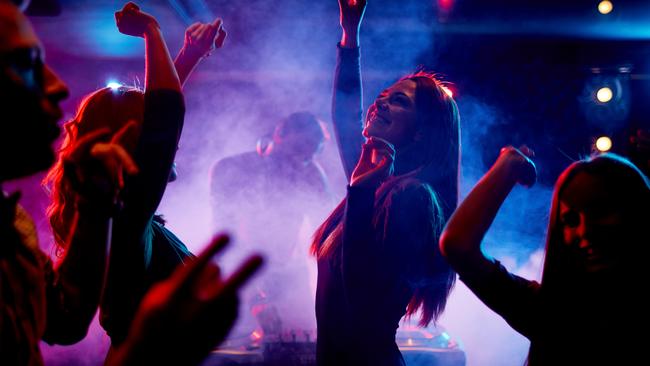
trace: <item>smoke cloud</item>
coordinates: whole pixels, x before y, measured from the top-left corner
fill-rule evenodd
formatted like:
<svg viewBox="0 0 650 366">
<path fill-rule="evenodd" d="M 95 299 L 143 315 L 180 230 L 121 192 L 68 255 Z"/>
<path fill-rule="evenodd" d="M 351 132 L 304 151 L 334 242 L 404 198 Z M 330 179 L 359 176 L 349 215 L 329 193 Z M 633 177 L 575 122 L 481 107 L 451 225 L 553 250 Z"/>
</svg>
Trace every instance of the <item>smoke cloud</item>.
<svg viewBox="0 0 650 366">
<path fill-rule="evenodd" d="M 335 61 L 336 43 L 340 37 L 337 1 L 291 1 L 281 2 L 255 1 L 243 7 L 239 2 L 215 1 L 210 4 L 211 10 L 223 19 L 229 34 L 223 49 L 217 50 L 201 64 L 185 86 L 186 122 L 177 157 L 179 179 L 169 185 L 159 209 L 167 221 L 167 226 L 195 252 L 200 251 L 214 233 L 228 229 L 234 236 L 233 246 L 219 260 L 227 275 L 252 248 L 243 246 L 236 228 L 212 226 L 209 187 L 210 170 L 217 160 L 254 149 L 259 138 L 271 134 L 276 123 L 294 111 L 307 110 L 323 120 L 331 135 L 330 110 L 332 77 Z M 436 58 L 429 52 L 436 47 L 431 41 L 433 11 L 430 2 L 414 1 L 369 3 L 361 35 L 362 68 L 364 79 L 364 105 L 369 105 L 377 94 L 405 73 L 413 71 L 423 54 Z M 526 357 L 528 342 L 485 306 L 459 281 L 438 324 L 465 350 L 468 365 L 521 365 Z M 501 260 L 507 267 L 528 278 L 539 278 L 551 187 L 534 187 L 530 189 L 516 188 L 504 205 L 485 240 L 486 252 Z M 295 251 L 286 255 L 301 262 L 307 273 L 308 290 L 291 293 L 292 304 L 277 304 L 280 312 L 294 314 L 282 322 L 287 328 L 314 330 L 315 259 L 307 254 L 312 233 L 334 206 L 344 197 L 346 183 L 334 139 L 329 139 L 316 159 L 327 175 L 332 196 L 329 201 L 305 200 L 303 207 L 289 208 L 319 213 L 302 222 Z M 65 105 L 68 116 L 72 115 L 76 104 L 85 93 L 103 86 L 108 78 L 115 77 L 119 80 L 144 80 L 141 59 L 125 59 L 119 54 L 97 54 L 89 47 L 81 57 L 79 49 L 67 53 L 54 32 L 44 32 L 55 26 L 56 19 L 36 20 L 36 25 L 47 49 L 51 44 L 53 51 L 48 60 L 70 85 L 72 96 Z M 486 170 L 481 145 L 489 136 L 489 127 L 497 124 L 502 112 L 480 102 L 480 96 L 463 95 L 458 99 L 462 122 L 462 191 L 464 196 Z M 100 365 L 109 340 L 95 321 L 87 338 L 77 345 L 65 348 L 42 345 L 47 364 Z M 181 46 L 183 24 L 166 9 L 153 7 L 152 13 L 164 16 L 159 19 L 173 53 Z M 48 251 L 51 240 L 42 214 L 45 203 L 27 201 L 42 230 L 42 246 Z M 304 277 L 298 278 L 285 277 L 277 285 L 286 291 L 304 288 Z M 251 295 L 273 269 L 268 267 L 252 282 L 245 295 Z M 243 315 L 242 322 L 234 329 L 233 337 L 244 337 L 251 329 Z M 262 243 L 256 250 L 276 258 L 282 249 Z M 282 216 L 264 231 L 271 239 L 282 234 L 272 231 L 282 227 Z M 301 195 L 291 187 L 277 195 Z M 21 186 L 38 192 L 32 181 Z M 62 20 L 84 15 L 65 13 Z M 240 315 L 251 311 L 243 304 Z M 128 43 L 130 55 L 135 45 Z"/>
</svg>

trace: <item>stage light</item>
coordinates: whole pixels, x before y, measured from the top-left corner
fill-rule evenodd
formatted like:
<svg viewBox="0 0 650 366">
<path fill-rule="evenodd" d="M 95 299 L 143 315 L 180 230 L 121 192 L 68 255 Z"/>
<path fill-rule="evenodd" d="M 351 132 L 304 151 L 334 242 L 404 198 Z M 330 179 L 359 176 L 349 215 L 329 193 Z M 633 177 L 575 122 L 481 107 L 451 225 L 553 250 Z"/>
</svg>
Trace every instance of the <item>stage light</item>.
<svg viewBox="0 0 650 366">
<path fill-rule="evenodd" d="M 579 98 L 581 108 L 587 121 L 594 126 L 598 126 L 600 131 L 613 131 L 624 126 L 630 114 L 631 102 L 630 79 L 629 68 L 617 67 L 613 68 L 596 68 L 592 69 L 593 76 L 587 77 L 584 87 L 583 92 Z"/>
<path fill-rule="evenodd" d="M 611 1 L 605 0 L 603 1 L 601 1 L 598 5 L 598 10 L 600 13 L 605 15 L 610 13 L 613 9 L 613 5 Z"/>
<path fill-rule="evenodd" d="M 612 147 L 612 141 L 609 137 L 605 136 L 601 136 L 596 140 L 595 145 L 596 149 L 601 152 L 605 152 L 609 151 Z"/>
<path fill-rule="evenodd" d="M 451 10 L 454 4 L 454 0 L 438 0 L 438 5 L 441 10 L 448 12 Z"/>
<path fill-rule="evenodd" d="M 606 103 L 612 100 L 613 96 L 613 92 L 611 88 L 607 87 L 603 87 L 599 88 L 596 94 L 596 97 L 598 101 L 602 103 Z"/>
<path fill-rule="evenodd" d="M 443 85 L 441 85 L 441 89 L 451 98 L 453 98 L 453 92 L 450 88 Z"/>
<path fill-rule="evenodd" d="M 109 81 L 106 85 L 106 87 L 108 87 L 114 90 L 115 90 L 119 89 L 122 85 L 120 83 L 113 81 Z"/>
<path fill-rule="evenodd" d="M 263 335 L 263 331 L 261 329 L 257 329 L 253 331 L 250 336 L 250 339 L 254 341 L 258 341 L 262 339 L 264 334 Z"/>
</svg>

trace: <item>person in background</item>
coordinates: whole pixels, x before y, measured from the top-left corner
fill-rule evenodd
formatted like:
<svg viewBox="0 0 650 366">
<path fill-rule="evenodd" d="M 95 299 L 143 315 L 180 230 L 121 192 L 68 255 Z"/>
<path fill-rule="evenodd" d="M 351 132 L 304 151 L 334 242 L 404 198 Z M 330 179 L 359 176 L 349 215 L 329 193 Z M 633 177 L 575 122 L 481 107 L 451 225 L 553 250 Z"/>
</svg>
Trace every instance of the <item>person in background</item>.
<svg viewBox="0 0 650 366">
<path fill-rule="evenodd" d="M 284 330 L 311 329 L 313 325 L 313 314 L 304 306 L 312 301 L 309 279 L 309 255 L 303 250 L 308 240 L 303 233 L 308 226 L 308 233 L 321 221 L 332 201 L 328 181 L 316 158 L 326 138 L 326 134 L 321 122 L 310 112 L 302 111 L 291 114 L 278 123 L 274 130 L 270 144 L 263 146 L 258 145 L 258 150 L 226 157 L 214 163 L 210 179 L 213 226 L 215 230 L 229 229 L 236 230 L 240 248 L 264 248 L 268 264 L 267 269 L 257 283 L 257 289 L 248 294 L 246 301 L 257 321 L 245 316 L 241 326 L 242 331 L 248 333 L 259 327 L 268 335 L 277 335 Z"/>
</svg>

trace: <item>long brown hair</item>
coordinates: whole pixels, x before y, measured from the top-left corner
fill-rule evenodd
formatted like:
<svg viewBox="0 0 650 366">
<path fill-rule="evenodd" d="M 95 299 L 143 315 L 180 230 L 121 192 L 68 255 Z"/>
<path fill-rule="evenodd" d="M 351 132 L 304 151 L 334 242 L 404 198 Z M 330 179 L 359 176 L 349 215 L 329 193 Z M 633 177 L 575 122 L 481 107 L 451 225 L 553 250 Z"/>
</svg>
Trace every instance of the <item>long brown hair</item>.
<svg viewBox="0 0 650 366">
<path fill-rule="evenodd" d="M 432 74 L 421 71 L 405 76 L 399 80 L 411 80 L 416 83 L 415 100 L 417 111 L 417 125 L 421 130 L 424 138 L 397 152 L 395 162 L 395 176 L 382 184 L 376 191 L 373 222 L 376 226 L 381 210 L 377 208 L 394 189 L 414 180 L 425 186 L 429 193 L 433 218 L 430 223 L 431 241 L 430 246 L 426 252 L 428 257 L 422 258 L 426 278 L 413 287 L 413 293 L 406 311 L 407 316 L 411 316 L 421 309 L 420 325 L 424 326 L 437 319 L 444 309 L 448 295 L 455 281 L 455 274 L 440 253 L 437 242 L 445 223 L 457 206 L 458 200 L 458 184 L 460 157 L 460 119 L 456 102 L 443 90 L 443 83 Z M 311 246 L 311 253 L 319 259 L 334 257 L 342 241 L 342 222 L 345 206 L 345 198 L 316 231 Z"/>
<path fill-rule="evenodd" d="M 116 89 L 106 87 L 89 94 L 82 101 L 74 118 L 64 124 L 64 140 L 59 150 L 57 161 L 44 178 L 42 184 L 50 194 L 51 202 L 47 209 L 47 214 L 53 230 L 55 243 L 58 251 L 65 250 L 75 211 L 76 194 L 67 178 L 64 174 L 63 163 L 75 147 L 76 141 L 83 136 L 100 128 L 108 128 L 113 135 L 130 120 L 142 121 L 144 108 L 144 95 L 139 89 L 127 87 L 120 87 Z"/>
</svg>

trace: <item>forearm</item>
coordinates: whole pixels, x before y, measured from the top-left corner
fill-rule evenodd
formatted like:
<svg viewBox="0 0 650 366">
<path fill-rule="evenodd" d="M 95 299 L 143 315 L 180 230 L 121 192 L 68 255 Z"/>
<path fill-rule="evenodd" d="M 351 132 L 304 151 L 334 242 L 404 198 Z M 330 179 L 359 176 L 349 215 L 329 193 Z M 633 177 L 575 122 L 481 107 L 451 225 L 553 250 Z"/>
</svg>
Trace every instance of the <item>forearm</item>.
<svg viewBox="0 0 650 366">
<path fill-rule="evenodd" d="M 110 227 L 112 221 L 110 217 L 110 207 L 99 208 L 99 205 L 90 203 L 79 204 L 73 232 L 64 258 L 57 269 L 60 278 L 70 283 L 76 282 L 80 288 L 93 289 L 84 293 L 89 295 L 93 298 L 99 298 L 105 270 L 110 238 Z"/>
<path fill-rule="evenodd" d="M 100 322 L 110 337 L 113 345 L 120 345 L 129 333 L 130 326 L 139 304 L 147 288 L 147 267 L 151 258 L 152 248 L 149 238 L 151 234 L 149 229 L 141 227 L 142 223 L 138 213 L 131 215 L 119 215 L 124 217 L 116 218 L 112 230 L 111 249 L 108 269 L 105 281 L 105 287 L 101 302 Z"/>
<path fill-rule="evenodd" d="M 202 59 L 201 55 L 197 53 L 188 51 L 184 46 L 179 52 L 174 61 L 174 65 L 181 85 L 182 87 L 184 85 L 189 76 Z"/>
<path fill-rule="evenodd" d="M 75 343 L 84 338 L 98 307 L 103 288 L 107 257 L 110 226 L 109 209 L 97 209 L 97 206 L 91 206 L 87 204 L 81 206 L 75 218 L 65 256 L 56 269 L 56 280 L 52 283 L 48 283 L 50 296 L 48 302 L 48 323 L 47 338 L 54 343 L 68 344 Z"/>
<path fill-rule="evenodd" d="M 340 43 L 343 48 L 358 48 L 360 44 L 359 33 L 358 28 L 353 28 L 351 29 L 343 29 L 342 35 Z"/>
<path fill-rule="evenodd" d="M 362 91 L 359 52 L 358 48 L 349 49 L 337 46 L 337 64 L 334 77 L 334 81 L 332 105 L 332 115 L 334 130 L 346 176 L 350 180 L 353 171 L 361 152 L 361 146 L 364 140 L 362 134 L 363 127 L 362 122 Z"/>
<path fill-rule="evenodd" d="M 481 243 L 486 233 L 493 221 L 501 205 L 516 183 L 516 179 L 512 166 L 500 160 L 487 173 L 476 185 L 450 218 L 440 240 L 441 249 L 450 263 L 458 273 L 462 273 L 467 270 L 480 270 L 479 266 L 489 265 L 488 260 L 481 251 Z"/>
<path fill-rule="evenodd" d="M 181 91 L 181 84 L 165 42 L 161 31 L 157 24 L 153 24 L 149 26 L 144 34 L 145 41 L 146 55 L 145 86 L 146 90 L 165 89 Z"/>
</svg>

